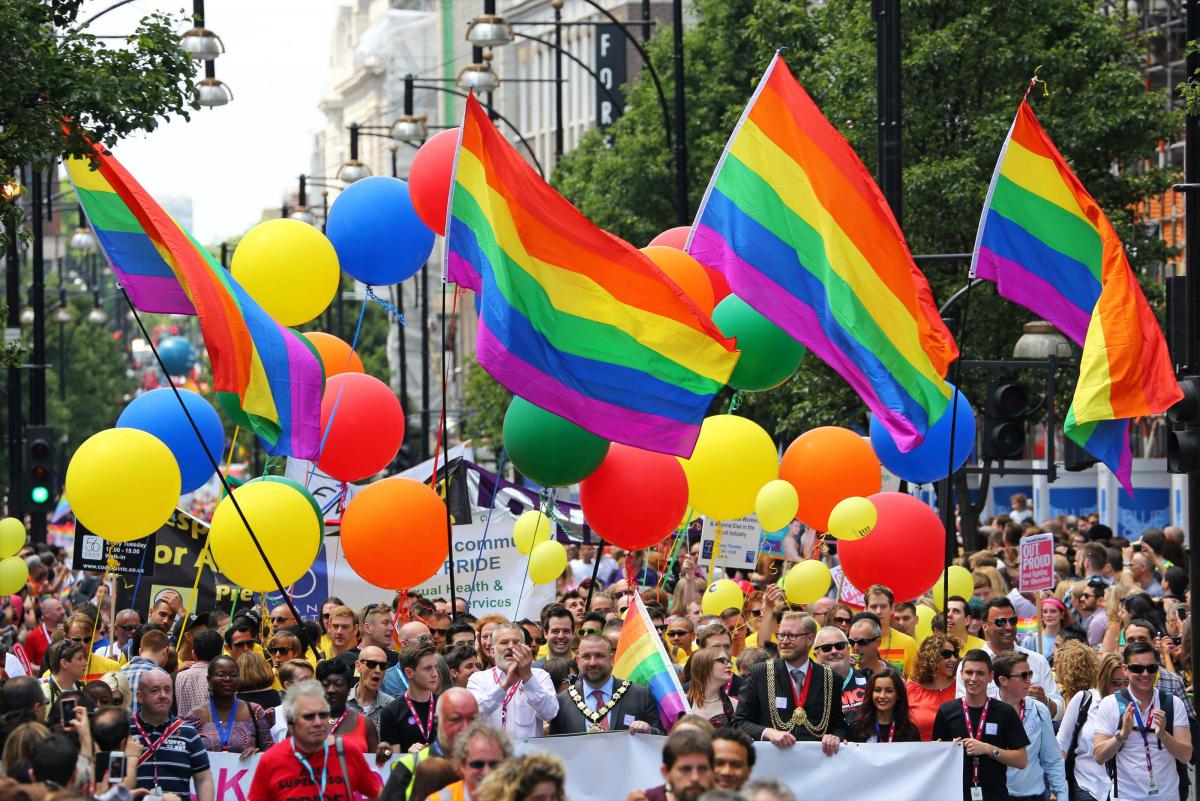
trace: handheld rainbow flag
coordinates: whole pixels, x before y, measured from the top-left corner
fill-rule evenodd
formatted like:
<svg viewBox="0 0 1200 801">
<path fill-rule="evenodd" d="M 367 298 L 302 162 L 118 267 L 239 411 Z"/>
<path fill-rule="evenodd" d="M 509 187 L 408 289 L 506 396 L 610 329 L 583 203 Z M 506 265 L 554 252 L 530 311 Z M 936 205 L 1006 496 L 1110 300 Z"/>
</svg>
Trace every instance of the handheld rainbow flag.
<svg viewBox="0 0 1200 801">
<path fill-rule="evenodd" d="M 725 384 L 739 355 L 733 345 L 651 261 L 630 244 L 598 228 L 540 178 L 495 128 L 473 95 L 467 101 L 457 153 L 448 212 L 446 247 L 447 279 L 481 294 L 476 356 L 484 369 L 512 392 L 603 437 L 637 447 L 690 457 L 704 416 L 716 392 Z"/>
<path fill-rule="evenodd" d="M 691 707 L 663 643 L 652 623 L 639 596 L 634 593 L 620 633 L 612 675 L 649 687 L 656 701 L 663 729 L 669 731 L 677 718 L 689 711 Z"/>
<path fill-rule="evenodd" d="M 137 310 L 197 315 L 212 365 L 215 391 L 235 395 L 253 430 L 266 444 L 270 453 L 315 459 L 320 445 L 320 406 L 323 380 L 320 362 L 305 338 L 274 321 L 188 232 L 176 223 L 105 148 L 95 144 L 93 164 L 83 159 L 67 159 L 66 166 L 84 211 L 104 253 Z"/>
<path fill-rule="evenodd" d="M 720 159 L 689 236 L 688 250 L 693 257 L 723 273 L 736 294 L 803 344 L 848 381 L 905 452 L 916 446 L 949 405 L 950 390 L 943 378 L 958 349 L 936 310 L 926 278 L 916 266 L 890 209 L 860 160 L 791 74 L 778 52 L 749 102 Z"/>
<path fill-rule="evenodd" d="M 974 251 L 971 275 L 994 282 L 1000 295 L 1038 314 L 1083 348 L 1079 378 L 1063 432 L 1113 471 L 1127 491 L 1132 491 L 1129 418 L 1164 412 L 1182 396 L 1162 332 L 1129 264 L 1120 239 L 1105 214 L 1083 186 L 1041 126 L 1027 101 L 1023 99 L 998 160 L 985 202 Z"/>
</svg>

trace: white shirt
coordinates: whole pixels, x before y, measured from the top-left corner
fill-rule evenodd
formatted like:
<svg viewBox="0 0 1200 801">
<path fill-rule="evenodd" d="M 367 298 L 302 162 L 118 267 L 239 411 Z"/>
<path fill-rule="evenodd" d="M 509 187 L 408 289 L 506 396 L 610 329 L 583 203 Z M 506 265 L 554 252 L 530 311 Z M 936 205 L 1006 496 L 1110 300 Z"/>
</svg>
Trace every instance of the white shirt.
<svg viewBox="0 0 1200 801">
<path fill-rule="evenodd" d="M 576 585 L 585 580 L 590 579 L 595 568 L 595 560 L 591 563 L 585 563 L 580 559 L 576 559 L 569 562 L 573 578 Z M 601 559 L 597 575 L 597 580 L 600 585 L 606 585 L 618 567 L 617 562 L 606 556 Z"/>
<path fill-rule="evenodd" d="M 1104 767 L 1096 762 L 1093 757 L 1096 716 L 1101 698 L 1099 690 L 1093 689 L 1076 693 L 1067 704 L 1057 736 L 1060 748 L 1065 753 L 1069 749 L 1082 702 L 1086 694 L 1090 693 L 1092 699 L 1088 712 L 1088 716 L 1081 729 L 1076 747 L 1075 778 L 1079 785 L 1095 799 L 1107 798 L 1111 782 Z"/>
<path fill-rule="evenodd" d="M 274 709 L 275 717 L 275 721 L 270 731 L 273 742 L 278 743 L 286 739 L 288 730 L 288 724 L 284 714 L 282 704 Z"/>
<path fill-rule="evenodd" d="M 1039 654 L 1021 646 L 1017 645 L 1015 650 L 1025 655 L 1033 675 L 1033 684 L 1040 686 L 1045 692 L 1048 699 L 1054 703 L 1057 709 L 1055 719 L 1060 719 L 1064 710 L 1063 700 L 1060 692 L 1057 687 L 1053 672 L 1047 660 Z M 962 662 L 960 661 L 957 671 L 956 684 L 956 697 L 961 698 L 966 694 L 961 676 L 962 672 Z M 992 698 L 1000 698 L 999 690 L 993 681 L 988 684 L 987 693 Z M 983 649 L 993 660 L 996 655 L 985 641 Z"/>
<path fill-rule="evenodd" d="M 1158 736 L 1151 731 L 1147 735 L 1157 793 L 1150 795 L 1143 740 L 1135 724 L 1134 730 L 1116 755 L 1118 797 L 1124 801 L 1167 801 L 1178 798 L 1178 776 L 1174 758 L 1164 745 L 1160 750 Z M 1098 709 L 1088 716 L 1095 718 L 1095 734 L 1115 736 L 1121 727 L 1118 694 L 1114 693 L 1101 701 Z M 1186 708 L 1178 698 L 1168 694 L 1167 699 L 1174 704 L 1173 721 L 1176 729 L 1187 725 Z M 1153 701 L 1157 705 L 1159 699 L 1157 689 Z"/>
<path fill-rule="evenodd" d="M 480 719 L 503 730 L 512 738 L 529 738 L 544 735 L 542 723 L 550 721 L 558 714 L 559 704 L 552 680 L 547 672 L 539 668 L 531 668 L 531 678 L 515 686 L 516 692 L 509 695 L 511 688 L 505 689 L 506 672 L 494 668 L 478 671 L 469 678 L 467 688 L 474 696 L 479 706 Z"/>
</svg>

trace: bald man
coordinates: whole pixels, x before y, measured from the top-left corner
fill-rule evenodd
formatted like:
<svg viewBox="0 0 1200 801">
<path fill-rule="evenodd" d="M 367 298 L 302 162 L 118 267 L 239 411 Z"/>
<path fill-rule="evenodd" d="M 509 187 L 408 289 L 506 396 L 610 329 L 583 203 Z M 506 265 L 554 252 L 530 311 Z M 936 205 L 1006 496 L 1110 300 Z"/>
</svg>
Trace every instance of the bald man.
<svg viewBox="0 0 1200 801">
<path fill-rule="evenodd" d="M 402 650 L 409 645 L 425 642 L 433 643 L 432 635 L 427 625 L 419 621 L 410 621 L 395 631 L 398 642 L 398 650 Z M 401 666 L 397 662 L 386 672 L 381 688 L 383 692 L 395 698 L 401 697 L 407 689 L 408 683 Z"/>
<path fill-rule="evenodd" d="M 816 635 L 812 652 L 818 662 L 831 668 L 841 683 L 841 702 L 844 716 L 848 722 L 852 722 L 864 700 L 868 679 L 865 673 L 853 667 L 850 649 L 846 634 L 834 626 L 828 626 L 821 629 Z"/>
</svg>

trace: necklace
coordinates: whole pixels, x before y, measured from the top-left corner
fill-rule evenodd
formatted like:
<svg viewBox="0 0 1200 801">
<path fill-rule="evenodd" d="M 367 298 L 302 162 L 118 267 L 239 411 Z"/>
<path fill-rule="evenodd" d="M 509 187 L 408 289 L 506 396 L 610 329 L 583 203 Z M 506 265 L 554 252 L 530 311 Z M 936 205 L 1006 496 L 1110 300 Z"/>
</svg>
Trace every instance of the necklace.
<svg viewBox="0 0 1200 801">
<path fill-rule="evenodd" d="M 832 703 L 832 689 L 833 683 L 829 675 L 824 676 L 823 710 L 821 721 L 814 726 L 802 704 L 806 700 L 808 685 L 812 672 L 816 670 L 823 670 L 831 673 L 827 667 L 810 662 L 805 679 L 804 697 L 799 699 L 790 719 L 785 722 L 779 716 L 778 710 L 772 706 L 770 713 L 772 727 L 782 731 L 790 731 L 797 726 L 801 726 L 815 737 L 821 737 L 826 731 L 830 718 Z M 776 698 L 775 667 L 773 663 L 766 672 L 768 697 Z"/>
<path fill-rule="evenodd" d="M 599 732 L 603 730 L 600 722 L 617 703 L 630 685 L 630 681 L 626 680 L 614 692 L 609 702 L 595 711 L 591 710 L 580 696 L 575 685 L 571 685 L 568 689 L 569 696 L 586 719 L 590 721 L 587 731 L 590 733 Z"/>
<path fill-rule="evenodd" d="M 349 707 L 345 707 L 340 715 L 336 718 L 331 716 L 329 720 L 330 722 L 330 733 L 336 735 L 337 730 L 345 719 L 349 712 Z"/>
</svg>

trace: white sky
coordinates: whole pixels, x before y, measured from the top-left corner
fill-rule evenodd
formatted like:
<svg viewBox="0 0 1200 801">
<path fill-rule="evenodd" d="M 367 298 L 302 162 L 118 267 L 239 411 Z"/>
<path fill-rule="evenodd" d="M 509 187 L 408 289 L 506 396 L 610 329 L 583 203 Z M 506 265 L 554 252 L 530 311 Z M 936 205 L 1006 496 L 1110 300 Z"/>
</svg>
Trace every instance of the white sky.
<svg viewBox="0 0 1200 801">
<path fill-rule="evenodd" d="M 325 123 L 316 106 L 327 88 L 330 42 L 337 0 L 205 0 L 206 26 L 222 38 L 227 50 L 216 61 L 216 76 L 230 87 L 235 99 L 226 106 L 194 112 L 190 121 L 176 119 L 150 133 L 129 138 L 113 149 L 116 156 L 151 194 L 189 196 L 193 199 L 194 235 L 206 245 L 243 232 L 258 222 L 262 209 L 280 205 L 285 194 L 295 191 L 296 176 L 308 170 L 313 136 Z M 191 13 L 191 0 L 137 0 L 102 17 L 89 27 L 93 34 L 126 34 L 133 31 L 139 18 L 152 11 Z M 80 22 L 112 4 L 113 0 L 86 0 L 79 16 Z M 198 77 L 203 77 L 203 63 L 197 62 Z"/>
</svg>

